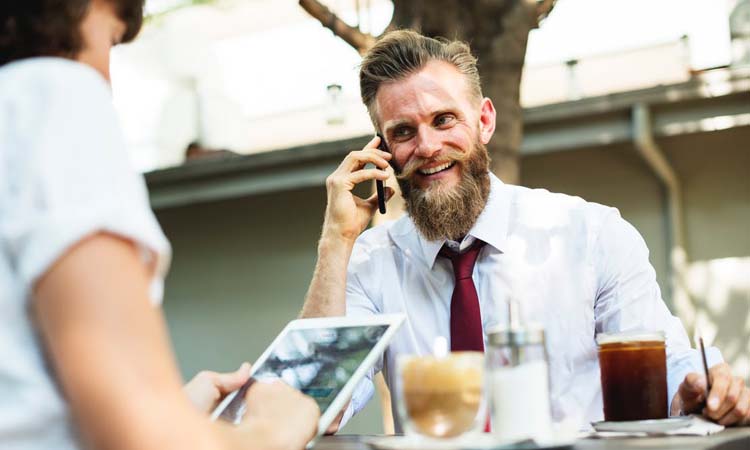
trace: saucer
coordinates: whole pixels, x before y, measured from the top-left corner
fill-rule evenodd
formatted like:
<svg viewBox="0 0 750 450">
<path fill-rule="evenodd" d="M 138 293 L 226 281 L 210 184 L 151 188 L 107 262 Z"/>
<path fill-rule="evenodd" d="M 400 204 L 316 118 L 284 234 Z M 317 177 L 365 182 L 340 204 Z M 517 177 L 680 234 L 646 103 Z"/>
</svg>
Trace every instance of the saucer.
<svg viewBox="0 0 750 450">
<path fill-rule="evenodd" d="M 530 439 L 518 442 L 513 442 L 506 440 L 502 440 L 490 434 L 480 434 L 449 439 L 437 439 L 420 436 L 392 436 L 369 439 L 365 442 L 377 450 L 511 450 L 515 449 L 522 450 L 556 450 L 571 449 L 576 439 L 557 437 L 547 438 L 542 442 L 538 443 Z"/>
<path fill-rule="evenodd" d="M 597 432 L 626 432 L 631 433 L 635 432 L 650 433 L 658 433 L 670 431 L 689 426 L 692 420 L 691 416 L 682 416 L 663 419 L 642 420 L 630 421 L 605 421 L 595 422 L 591 424 Z"/>
</svg>

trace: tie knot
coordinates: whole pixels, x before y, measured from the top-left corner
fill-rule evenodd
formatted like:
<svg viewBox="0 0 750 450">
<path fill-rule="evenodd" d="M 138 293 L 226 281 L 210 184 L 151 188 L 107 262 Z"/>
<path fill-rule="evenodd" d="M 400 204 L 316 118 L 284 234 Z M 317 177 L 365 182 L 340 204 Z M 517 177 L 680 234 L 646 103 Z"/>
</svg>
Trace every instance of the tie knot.
<svg viewBox="0 0 750 450">
<path fill-rule="evenodd" d="M 452 262 L 455 279 L 459 280 L 471 278 L 476 260 L 481 249 L 486 243 L 477 239 L 474 242 L 469 249 L 461 253 L 456 252 L 445 246 L 441 249 L 439 255 L 449 258 Z"/>
</svg>

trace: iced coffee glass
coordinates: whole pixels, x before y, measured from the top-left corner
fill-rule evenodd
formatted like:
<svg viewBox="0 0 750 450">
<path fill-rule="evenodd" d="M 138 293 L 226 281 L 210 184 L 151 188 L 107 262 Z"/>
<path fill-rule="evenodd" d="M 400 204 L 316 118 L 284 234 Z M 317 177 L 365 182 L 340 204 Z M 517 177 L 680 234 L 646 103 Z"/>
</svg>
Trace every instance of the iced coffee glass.
<svg viewBox="0 0 750 450">
<path fill-rule="evenodd" d="M 454 352 L 443 357 L 427 356 L 401 356 L 397 361 L 397 403 L 400 416 L 407 434 L 417 434 L 437 438 L 447 438 L 456 437 L 468 432 L 482 431 L 486 417 L 486 410 L 483 397 L 484 375 L 484 355 L 479 352 Z"/>
<path fill-rule="evenodd" d="M 597 338 L 605 421 L 625 421 L 668 418 L 665 337 L 663 332 L 637 332 L 639 333 L 600 334 Z"/>
</svg>

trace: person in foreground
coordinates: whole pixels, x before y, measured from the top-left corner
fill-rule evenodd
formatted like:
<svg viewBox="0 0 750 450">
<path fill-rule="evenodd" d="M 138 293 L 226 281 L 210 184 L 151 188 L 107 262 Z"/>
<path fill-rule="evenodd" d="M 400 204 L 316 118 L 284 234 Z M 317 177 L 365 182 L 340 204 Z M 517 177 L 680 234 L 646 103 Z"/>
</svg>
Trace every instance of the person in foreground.
<svg viewBox="0 0 750 450">
<path fill-rule="evenodd" d="M 347 315 L 351 316 L 404 312 L 410 317 L 381 360 L 389 387 L 394 385 L 396 357 L 400 354 L 429 354 L 436 336 L 449 336 L 452 350 L 483 350 L 488 329 L 507 323 L 507 304 L 517 301 L 523 320 L 541 323 L 545 327 L 550 361 L 552 415 L 557 420 L 595 421 L 602 419 L 602 400 L 595 338 L 598 334 L 634 330 L 661 330 L 666 334 L 669 402 L 671 415 L 699 412 L 725 426 L 750 423 L 750 392 L 741 377 L 734 377 L 716 349 L 710 351 L 712 387 L 704 410 L 705 381 L 699 354 L 692 349 L 682 324 L 664 305 L 642 236 L 612 208 L 587 202 L 579 198 L 504 184 L 490 172 L 487 145 L 495 130 L 495 111 L 491 99 L 483 97 L 475 58 L 464 43 L 431 39 L 403 29 L 385 35 L 364 57 L 360 71 L 361 94 L 376 130 L 383 136 L 391 153 L 378 150 L 379 140 L 377 136 L 361 150 L 351 152 L 327 179 L 327 205 L 315 272 L 302 311 L 302 317 Z M 394 169 L 406 203 L 407 216 L 364 231 L 377 207 L 376 196 L 364 200 L 351 194 L 355 184 L 374 179 L 387 180 L 389 164 Z M 371 383 L 360 386 L 342 415 L 345 419 L 364 406 L 372 393 Z M 454 270 L 459 273 L 461 289 L 455 288 Z M 467 294 L 466 277 L 473 293 Z"/>
<path fill-rule="evenodd" d="M 26 450 L 91 448 L 102 449 L 301 449 L 315 435 L 319 413 L 316 402 L 282 383 L 257 383 L 248 391 L 246 420 L 237 427 L 209 421 L 208 414 L 221 396 L 245 383 L 249 375 L 249 364 L 232 374 L 201 373 L 183 388 L 159 307 L 161 287 L 171 250 L 149 207 L 144 181 L 129 165 L 107 85 L 110 47 L 133 38 L 141 25 L 143 0 L 13 0 L 0 2 L 0 287 L 0 448 Z"/>
</svg>

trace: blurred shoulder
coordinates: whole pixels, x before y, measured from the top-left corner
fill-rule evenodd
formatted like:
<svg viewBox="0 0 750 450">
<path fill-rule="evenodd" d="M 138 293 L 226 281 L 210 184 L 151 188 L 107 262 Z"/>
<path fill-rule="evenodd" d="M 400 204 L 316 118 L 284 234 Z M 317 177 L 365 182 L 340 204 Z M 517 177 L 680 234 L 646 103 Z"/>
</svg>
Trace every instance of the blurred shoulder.
<svg viewBox="0 0 750 450">
<path fill-rule="evenodd" d="M 599 228 L 612 216 L 619 216 L 619 211 L 615 208 L 586 200 L 578 196 L 552 192 L 541 188 L 530 188 L 513 185 L 506 185 L 511 192 L 511 216 L 524 225 L 548 227 L 553 224 L 560 226 L 584 227 L 590 230 Z"/>
<path fill-rule="evenodd" d="M 44 154 L 48 157 L 61 151 L 68 151 L 67 155 L 97 152 L 98 148 L 120 146 L 121 137 L 117 118 L 108 83 L 98 72 L 86 65 L 65 58 L 41 57 L 26 59 L 7 64 L 0 68 L 0 126 L 3 130 L 3 145 L 18 157 L 24 153 Z"/>
<path fill-rule="evenodd" d="M 15 98 L 22 99 L 27 103 L 34 100 L 38 100 L 45 103 L 58 99 L 62 100 L 76 98 L 84 102 L 87 98 L 100 102 L 106 100 L 111 106 L 111 97 L 109 87 L 105 79 L 91 67 L 69 59 L 52 57 L 38 57 L 20 60 L 8 64 L 0 68 L 0 94 L 6 101 Z"/>
</svg>

